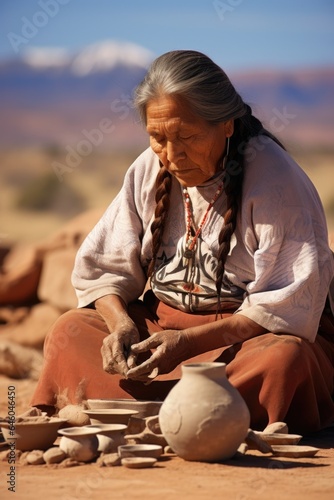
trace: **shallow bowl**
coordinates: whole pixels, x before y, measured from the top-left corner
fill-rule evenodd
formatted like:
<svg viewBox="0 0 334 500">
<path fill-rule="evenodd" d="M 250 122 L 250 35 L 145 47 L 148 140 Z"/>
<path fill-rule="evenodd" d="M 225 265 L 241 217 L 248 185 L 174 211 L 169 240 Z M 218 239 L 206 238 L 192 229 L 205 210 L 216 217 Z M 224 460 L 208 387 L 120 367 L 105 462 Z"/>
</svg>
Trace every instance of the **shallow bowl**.
<svg viewBox="0 0 334 500">
<path fill-rule="evenodd" d="M 141 418 L 145 418 L 149 416 L 153 416 L 158 414 L 160 410 L 161 406 L 163 402 L 157 401 L 141 400 L 137 400 L 122 398 L 117 399 L 88 399 L 87 403 L 90 409 L 96 410 L 101 409 L 126 409 L 135 410 L 138 412 L 136 416 Z"/>
<path fill-rule="evenodd" d="M 159 458 L 162 453 L 162 446 L 158 445 L 150 444 L 138 444 L 134 445 L 122 445 L 118 447 L 118 453 L 121 458 L 134 457 L 144 457 Z"/>
<path fill-rule="evenodd" d="M 127 409 L 96 409 L 82 410 L 89 416 L 91 424 L 123 424 L 128 425 L 130 417 L 138 414 L 137 410 Z"/>
<path fill-rule="evenodd" d="M 260 432 L 256 434 L 264 441 L 270 445 L 297 445 L 302 438 L 302 435 L 292 434 L 274 433 L 272 434 Z"/>
<path fill-rule="evenodd" d="M 126 457 L 121 459 L 121 464 L 126 467 L 131 468 L 145 468 L 152 467 L 157 461 L 157 459 L 152 457 Z"/>
<path fill-rule="evenodd" d="M 46 422 L 34 422 L 32 418 L 30 421 L 15 423 L 15 434 L 11 436 L 10 424 L 1 421 L 1 428 L 4 438 L 8 444 L 15 443 L 15 449 L 23 451 L 29 451 L 37 449 L 42 450 L 46 450 L 52 446 L 57 437 L 57 433 L 60 427 L 67 420 L 56 418 L 52 418 Z"/>
</svg>

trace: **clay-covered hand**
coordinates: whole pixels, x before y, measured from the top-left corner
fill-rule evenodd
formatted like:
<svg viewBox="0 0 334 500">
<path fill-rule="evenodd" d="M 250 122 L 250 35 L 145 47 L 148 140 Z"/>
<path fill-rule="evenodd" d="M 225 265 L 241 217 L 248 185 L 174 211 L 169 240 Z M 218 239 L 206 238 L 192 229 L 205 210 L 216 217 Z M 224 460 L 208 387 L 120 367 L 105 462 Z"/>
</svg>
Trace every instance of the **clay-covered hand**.
<svg viewBox="0 0 334 500">
<path fill-rule="evenodd" d="M 103 362 L 103 369 L 110 374 L 119 374 L 125 376 L 127 375 L 129 369 L 136 366 L 136 361 L 137 355 L 133 352 L 131 352 L 131 346 L 139 341 L 140 338 L 139 333 L 135 325 L 130 321 L 126 326 L 124 325 L 121 329 L 113 331 L 103 341 L 101 351 Z"/>
<path fill-rule="evenodd" d="M 155 349 L 150 358 L 138 366 L 130 369 L 127 374 L 127 377 L 135 380 L 148 381 L 151 373 L 155 370 L 158 374 L 163 374 L 171 372 L 178 365 L 190 357 L 190 340 L 185 330 L 166 330 L 154 334 L 147 339 L 137 344 L 133 344 L 130 351 L 136 355 L 149 350 Z"/>
</svg>

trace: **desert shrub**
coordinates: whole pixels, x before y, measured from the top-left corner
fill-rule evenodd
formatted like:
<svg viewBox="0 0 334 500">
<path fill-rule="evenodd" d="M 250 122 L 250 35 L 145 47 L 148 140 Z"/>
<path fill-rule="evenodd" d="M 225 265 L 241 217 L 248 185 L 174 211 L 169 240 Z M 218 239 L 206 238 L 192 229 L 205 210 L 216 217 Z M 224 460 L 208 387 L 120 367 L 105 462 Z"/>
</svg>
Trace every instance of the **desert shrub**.
<svg viewBox="0 0 334 500">
<path fill-rule="evenodd" d="M 49 211 L 54 212 L 63 216 L 72 216 L 86 209 L 86 203 L 84 197 L 71 186 L 66 183 L 60 183 L 54 174 L 51 173 L 40 177 L 27 185 L 19 194 L 16 201 L 16 207 L 20 209 L 36 211 Z"/>
</svg>

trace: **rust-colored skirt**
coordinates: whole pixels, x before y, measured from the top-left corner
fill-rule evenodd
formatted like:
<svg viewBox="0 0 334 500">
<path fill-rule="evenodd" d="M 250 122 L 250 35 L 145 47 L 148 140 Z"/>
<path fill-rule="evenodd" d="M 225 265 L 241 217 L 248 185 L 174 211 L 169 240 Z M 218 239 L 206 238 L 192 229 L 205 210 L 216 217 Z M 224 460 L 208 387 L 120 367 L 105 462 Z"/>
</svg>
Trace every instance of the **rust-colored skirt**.
<svg viewBox="0 0 334 500">
<path fill-rule="evenodd" d="M 316 431 L 334 423 L 334 323 L 332 315 L 323 314 L 315 343 L 310 343 L 296 336 L 267 333 L 235 345 L 211 351 L 191 359 L 191 361 L 219 361 L 227 363 L 227 375 L 230 381 L 239 391 L 248 405 L 251 415 L 251 428 L 262 429 L 268 424 L 277 421 L 286 421 L 291 432 L 306 433 Z M 90 398 L 129 398 L 151 400 L 163 400 L 181 376 L 180 366 L 168 375 L 161 375 L 148 385 L 138 382 L 124 379 L 117 375 L 110 375 L 103 370 L 100 350 L 103 339 L 108 333 L 107 325 L 96 310 L 88 308 L 69 310 L 59 318 L 47 336 L 44 349 L 44 366 L 31 404 L 35 406 L 55 406 L 62 399 L 75 404 Z M 142 339 L 155 332 L 165 329 L 182 329 L 192 326 L 206 324 L 215 320 L 215 314 L 191 314 L 180 312 L 160 302 L 145 303 L 138 301 L 129 306 L 129 313 L 138 327 Z M 230 310 L 222 316 L 229 316 L 234 312 Z"/>
</svg>

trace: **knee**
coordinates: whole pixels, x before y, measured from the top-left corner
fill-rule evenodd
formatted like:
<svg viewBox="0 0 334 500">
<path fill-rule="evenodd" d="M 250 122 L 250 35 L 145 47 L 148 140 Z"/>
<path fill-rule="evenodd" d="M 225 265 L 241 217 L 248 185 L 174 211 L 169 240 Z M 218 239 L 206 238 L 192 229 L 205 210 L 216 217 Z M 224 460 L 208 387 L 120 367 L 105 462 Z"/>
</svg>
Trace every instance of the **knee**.
<svg viewBox="0 0 334 500">
<path fill-rule="evenodd" d="M 82 330 L 82 318 L 76 309 L 68 311 L 59 317 L 49 331 L 44 343 L 44 358 L 54 358 L 59 351 L 67 348 L 73 338 L 79 336 Z"/>
</svg>

